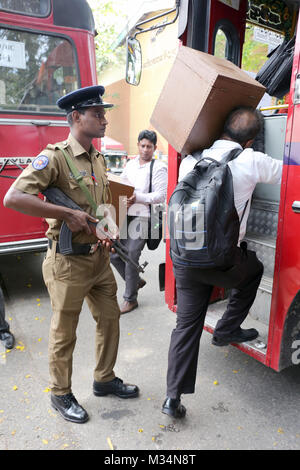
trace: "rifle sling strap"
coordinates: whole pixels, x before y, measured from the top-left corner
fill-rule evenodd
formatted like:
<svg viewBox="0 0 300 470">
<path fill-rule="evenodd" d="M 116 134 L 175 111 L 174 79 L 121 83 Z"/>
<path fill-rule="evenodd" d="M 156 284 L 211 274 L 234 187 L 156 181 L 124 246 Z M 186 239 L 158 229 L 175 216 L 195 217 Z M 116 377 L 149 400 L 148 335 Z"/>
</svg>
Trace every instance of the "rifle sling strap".
<svg viewBox="0 0 300 470">
<path fill-rule="evenodd" d="M 57 148 L 61 151 L 64 156 L 66 161 L 73 176 L 76 181 L 85 195 L 93 210 L 96 216 L 97 211 L 97 207 L 98 207 L 91 194 L 83 180 L 83 176 L 82 176 L 74 163 L 71 158 L 64 149 L 58 146 Z"/>
</svg>

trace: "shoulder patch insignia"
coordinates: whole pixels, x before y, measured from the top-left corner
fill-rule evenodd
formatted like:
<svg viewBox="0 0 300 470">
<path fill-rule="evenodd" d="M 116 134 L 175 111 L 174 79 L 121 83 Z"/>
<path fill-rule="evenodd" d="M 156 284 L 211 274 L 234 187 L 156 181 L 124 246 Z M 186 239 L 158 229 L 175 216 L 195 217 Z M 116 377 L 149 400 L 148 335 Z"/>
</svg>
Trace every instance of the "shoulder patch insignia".
<svg viewBox="0 0 300 470">
<path fill-rule="evenodd" d="M 37 157 L 36 157 L 32 163 L 33 168 L 36 170 L 41 170 L 45 168 L 48 165 L 49 161 L 48 157 L 45 155 L 41 155 Z"/>
</svg>

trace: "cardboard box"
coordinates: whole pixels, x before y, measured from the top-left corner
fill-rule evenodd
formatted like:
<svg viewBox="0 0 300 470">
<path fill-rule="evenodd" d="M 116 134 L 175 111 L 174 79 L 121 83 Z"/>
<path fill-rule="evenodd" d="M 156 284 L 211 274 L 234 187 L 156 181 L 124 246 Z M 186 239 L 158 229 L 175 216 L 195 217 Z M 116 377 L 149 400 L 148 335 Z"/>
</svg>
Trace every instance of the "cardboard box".
<svg viewBox="0 0 300 470">
<path fill-rule="evenodd" d="M 229 61 L 187 47 L 181 46 L 151 117 L 150 122 L 157 130 L 172 146 L 178 152 L 184 155 L 190 154 L 194 151 L 210 147 L 215 140 L 219 137 L 222 131 L 225 118 L 232 109 L 241 105 L 256 107 L 264 94 L 265 88 L 245 72 Z"/>
<path fill-rule="evenodd" d="M 115 209 L 116 219 L 115 221 L 118 227 L 121 228 L 127 213 L 127 206 L 126 199 L 132 196 L 134 191 L 134 187 L 127 182 L 123 181 L 120 176 L 109 173 L 107 174 L 112 198 L 112 204 Z"/>
</svg>

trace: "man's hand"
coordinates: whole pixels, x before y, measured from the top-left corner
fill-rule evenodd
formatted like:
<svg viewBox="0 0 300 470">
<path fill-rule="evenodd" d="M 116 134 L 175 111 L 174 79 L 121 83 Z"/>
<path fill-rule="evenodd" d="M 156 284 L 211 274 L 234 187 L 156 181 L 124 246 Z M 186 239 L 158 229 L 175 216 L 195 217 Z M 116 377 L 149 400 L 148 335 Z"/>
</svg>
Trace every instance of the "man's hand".
<svg viewBox="0 0 300 470">
<path fill-rule="evenodd" d="M 116 252 L 114 248 L 112 246 L 112 241 L 110 241 L 106 239 L 107 240 L 98 240 L 98 243 L 101 244 L 102 244 L 102 246 L 110 252 L 114 253 Z"/>
<path fill-rule="evenodd" d="M 127 208 L 128 208 L 133 205 L 136 201 L 136 195 L 134 194 L 129 198 L 127 198 Z"/>
<path fill-rule="evenodd" d="M 64 219 L 67 225 L 72 232 L 78 232 L 83 231 L 87 234 L 89 235 L 93 233 L 95 233 L 94 232 L 88 222 L 89 221 L 93 223 L 98 223 L 98 219 L 96 219 L 85 212 L 78 210 L 71 210 L 65 215 Z"/>
</svg>

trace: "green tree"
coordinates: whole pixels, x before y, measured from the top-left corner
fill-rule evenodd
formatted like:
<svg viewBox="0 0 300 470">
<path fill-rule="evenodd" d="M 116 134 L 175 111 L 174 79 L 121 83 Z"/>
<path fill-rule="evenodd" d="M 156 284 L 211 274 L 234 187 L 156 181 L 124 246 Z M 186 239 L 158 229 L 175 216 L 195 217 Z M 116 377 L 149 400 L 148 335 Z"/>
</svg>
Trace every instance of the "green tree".
<svg viewBox="0 0 300 470">
<path fill-rule="evenodd" d="M 268 45 L 266 44 L 260 43 L 254 40 L 254 26 L 247 23 L 245 34 L 245 41 L 243 46 L 243 50 L 242 69 L 252 72 L 257 73 L 260 69 L 267 59 L 268 49 Z"/>
<path fill-rule="evenodd" d="M 116 47 L 117 40 L 121 31 L 125 27 L 128 8 L 128 1 L 124 0 L 106 0 L 99 2 L 99 0 L 88 0 L 94 16 L 96 29 L 98 34 L 95 38 L 97 69 L 99 73 L 108 66 L 117 64 L 118 65 L 124 65 L 126 60 L 125 47 Z"/>
</svg>

